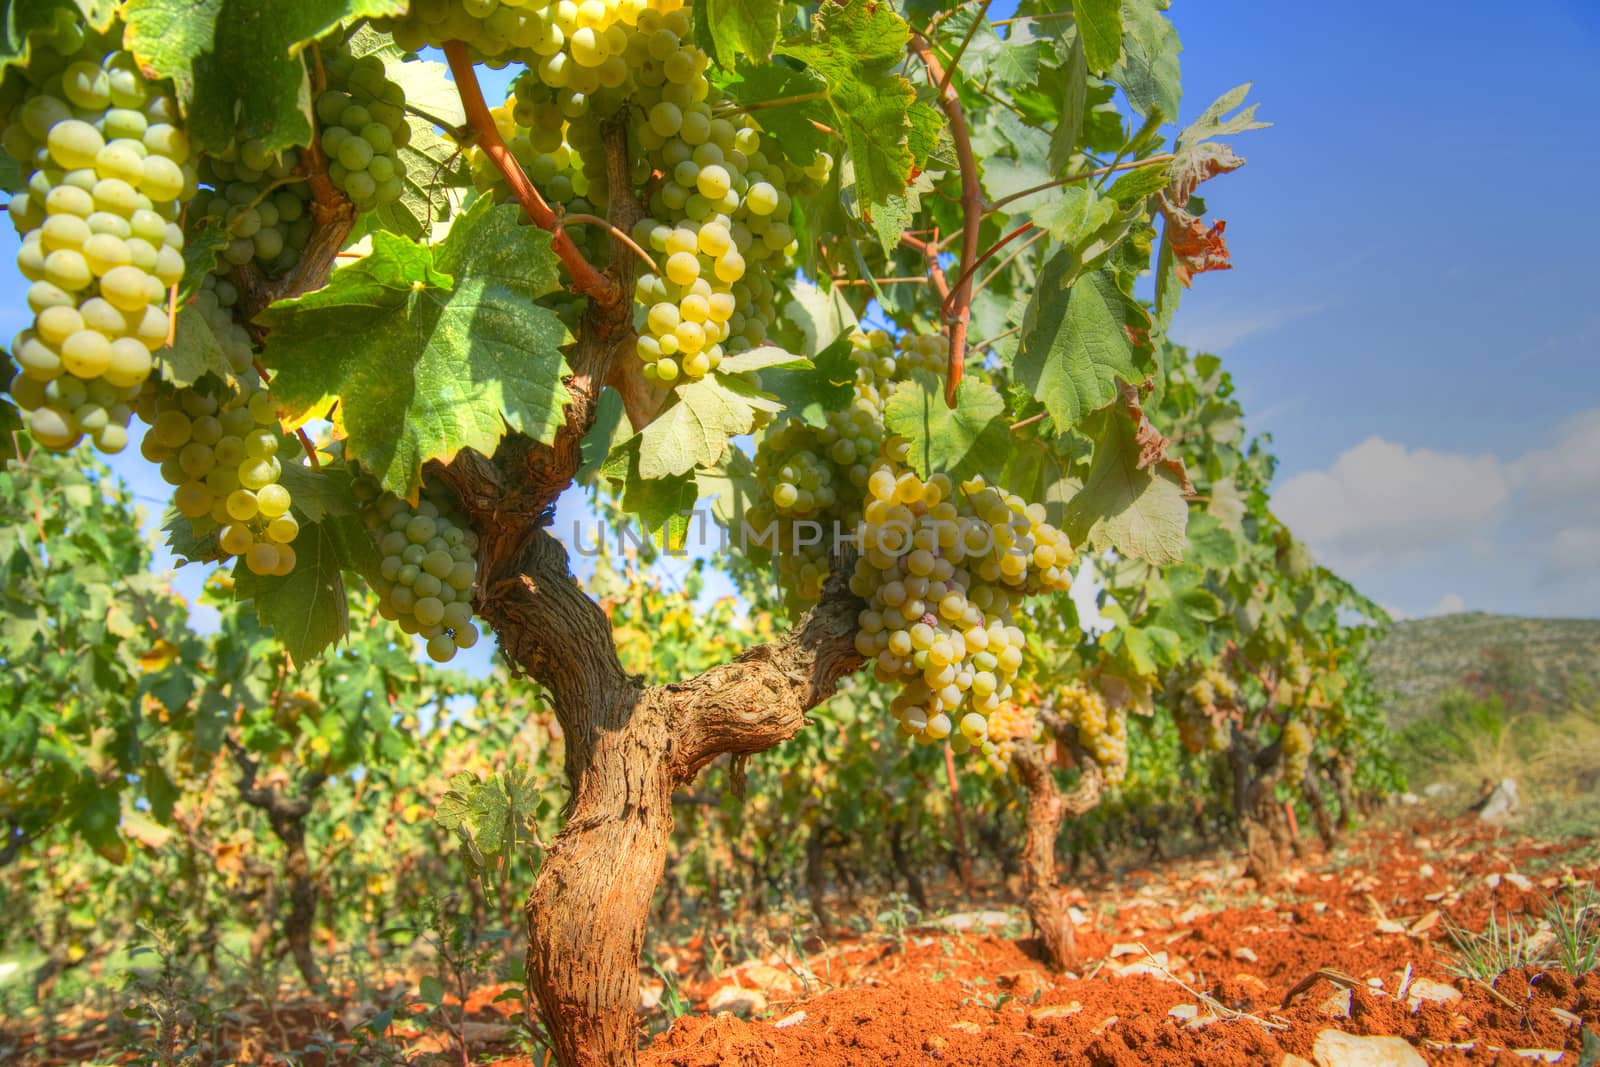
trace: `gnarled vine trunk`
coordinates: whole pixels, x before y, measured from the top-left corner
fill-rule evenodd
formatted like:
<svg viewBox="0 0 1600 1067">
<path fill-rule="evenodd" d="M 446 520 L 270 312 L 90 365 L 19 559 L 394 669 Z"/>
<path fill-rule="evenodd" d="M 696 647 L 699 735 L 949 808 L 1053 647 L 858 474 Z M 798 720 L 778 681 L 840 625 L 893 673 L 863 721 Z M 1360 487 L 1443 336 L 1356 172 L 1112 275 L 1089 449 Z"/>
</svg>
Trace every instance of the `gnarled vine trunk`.
<svg viewBox="0 0 1600 1067">
<path fill-rule="evenodd" d="M 1091 809 L 1098 801 L 1102 784 L 1101 772 L 1091 763 L 1085 762 L 1083 777 L 1071 793 L 1061 793 L 1041 746 L 1031 742 L 1018 744 L 1013 754 L 1013 764 L 1017 768 L 1028 796 L 1022 864 L 1025 908 L 1041 941 L 1046 963 L 1055 971 L 1064 971 L 1077 964 L 1075 932 L 1066 898 L 1056 885 L 1055 848 L 1062 820 L 1069 814 L 1079 815 Z"/>
<path fill-rule="evenodd" d="M 1276 799 L 1276 787 L 1282 776 L 1282 744 L 1277 741 L 1258 749 L 1235 725 L 1229 754 L 1235 809 L 1245 841 L 1246 863 L 1244 874 L 1263 886 L 1275 885 L 1283 875 L 1294 843 L 1284 807 Z"/>
<path fill-rule="evenodd" d="M 636 431 L 648 421 L 661 398 L 639 374 L 630 302 L 638 261 L 615 237 L 603 285 L 579 285 L 590 299 L 568 360 L 564 422 L 548 443 L 511 433 L 490 458 L 468 448 L 429 472 L 450 484 L 479 537 L 475 608 L 496 632 L 508 663 L 548 688 L 563 732 L 570 793 L 565 824 L 548 849 L 527 905 L 529 991 L 561 1067 L 635 1063 L 639 963 L 650 900 L 662 875 L 673 822 L 671 794 L 721 754 L 746 755 L 766 750 L 798 732 L 808 710 L 832 695 L 840 678 L 861 666 L 853 639 L 862 602 L 846 588 L 850 561 L 839 561 L 820 601 L 788 635 L 689 679 L 653 686 L 625 673 L 617 656 L 607 615 L 575 584 L 564 547 L 547 531 L 556 498 L 573 483 L 604 386 L 615 386 Z M 609 194 L 608 222 L 625 235 L 645 212 L 633 192 L 624 114 L 602 126 Z M 481 93 L 463 105 L 482 110 Z"/>
<path fill-rule="evenodd" d="M 326 780 L 326 775 L 317 769 L 304 772 L 295 796 L 287 796 L 278 786 L 261 786 L 257 784 L 258 765 L 245 749 L 230 738 L 226 741 L 240 770 L 239 792 L 242 800 L 265 814 L 271 828 L 285 848 L 282 877 L 287 889 L 288 909 L 284 914 L 281 933 L 286 947 L 309 990 L 315 992 L 323 986 L 323 979 L 312 945 L 315 920 L 317 887 L 306 845 L 305 822 L 315 797 Z"/>
<path fill-rule="evenodd" d="M 1325 849 L 1331 851 L 1337 843 L 1338 834 L 1324 797 L 1321 784 L 1317 778 L 1318 770 L 1314 765 L 1308 768 L 1300 790 L 1309 808 L 1318 835 Z"/>
</svg>

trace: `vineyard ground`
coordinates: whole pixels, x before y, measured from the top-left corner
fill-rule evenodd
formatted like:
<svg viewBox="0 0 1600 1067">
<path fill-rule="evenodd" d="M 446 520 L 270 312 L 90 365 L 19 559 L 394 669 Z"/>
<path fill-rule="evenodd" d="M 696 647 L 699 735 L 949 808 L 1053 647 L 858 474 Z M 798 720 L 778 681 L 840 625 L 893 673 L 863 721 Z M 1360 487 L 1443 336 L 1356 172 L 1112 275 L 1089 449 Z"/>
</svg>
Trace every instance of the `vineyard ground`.
<svg viewBox="0 0 1600 1067">
<path fill-rule="evenodd" d="M 1587 1062 L 1600 1045 L 1600 971 L 1576 980 L 1556 969 L 1514 969 L 1490 984 L 1459 976 L 1449 930 L 1485 931 L 1493 916 L 1541 912 L 1551 894 L 1600 881 L 1600 834 L 1592 823 L 1561 829 L 1546 821 L 1499 827 L 1411 808 L 1392 808 L 1327 854 L 1309 843 L 1280 888 L 1266 891 L 1240 876 L 1235 856 L 1198 857 L 1083 879 L 1073 894 L 1082 964 L 1076 973 L 1050 974 L 1004 892 L 978 904 L 952 900 L 939 919 L 902 928 L 893 920 L 814 952 L 773 954 L 731 966 L 710 964 L 702 939 L 655 946 L 656 971 L 643 980 L 656 1033 L 641 1058 L 646 1067 L 819 1067 L 916 1064 L 1262 1064 L 1331 1067 L 1361 1063 L 1506 1064 Z M 454 1042 L 464 1033 L 475 1065 L 539 1067 L 544 1055 L 517 1046 L 515 1021 L 522 1007 L 514 984 L 483 984 L 466 997 L 466 1024 L 442 1025 L 438 1011 L 407 1016 L 415 980 L 388 1033 L 355 1062 L 372 1062 L 380 1049 L 411 1062 L 463 1062 Z M 305 1049 L 370 1015 L 373 1005 L 300 1000 L 233 1011 L 218 1062 L 327 1062 Z M 0 1046 L 28 1063 L 137 1062 L 115 1022 L 83 1021 L 76 1035 L 38 1043 L 11 1026 L 0 1028 Z M 1404 1048 L 1338 1049 L 1341 1036 L 1400 1039 L 1423 1059 L 1350 1059 Z M 303 1050 L 292 1060 L 274 1057 L 284 1047 Z M 688 1012 L 667 1024 L 675 1003 Z"/>
</svg>

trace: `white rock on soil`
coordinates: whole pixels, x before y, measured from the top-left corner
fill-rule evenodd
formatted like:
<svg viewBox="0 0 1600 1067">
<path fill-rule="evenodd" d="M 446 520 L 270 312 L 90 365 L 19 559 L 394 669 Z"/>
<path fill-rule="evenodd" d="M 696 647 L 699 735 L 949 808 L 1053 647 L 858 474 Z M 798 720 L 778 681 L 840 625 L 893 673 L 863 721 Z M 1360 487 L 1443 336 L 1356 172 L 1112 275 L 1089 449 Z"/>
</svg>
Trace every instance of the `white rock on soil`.
<svg viewBox="0 0 1600 1067">
<path fill-rule="evenodd" d="M 1449 1004 L 1462 999 L 1462 994 L 1452 986 L 1425 978 L 1418 978 L 1413 981 L 1407 992 L 1407 1003 L 1414 1012 L 1424 1002 Z"/>
<path fill-rule="evenodd" d="M 941 928 L 959 932 L 980 928 L 994 928 L 1003 927 L 1011 921 L 1012 916 L 1008 912 L 990 910 L 986 911 L 958 913 L 942 917 L 935 924 Z"/>
<path fill-rule="evenodd" d="M 746 1017 L 758 1014 L 766 1009 L 767 1004 L 765 996 L 758 990 L 744 988 L 736 986 L 725 986 L 714 992 L 708 1000 L 707 1009 L 710 1014 L 727 1011 Z"/>
<path fill-rule="evenodd" d="M 1247 946 L 1238 946 L 1233 949 L 1231 954 L 1233 959 L 1240 961 L 1252 963 L 1258 962 L 1258 957 L 1256 953 Z"/>
<path fill-rule="evenodd" d="M 1503 818 L 1517 811 L 1520 807 L 1517 783 L 1513 779 L 1505 778 L 1496 785 L 1479 811 L 1479 818 L 1483 821 L 1492 821 Z"/>
<path fill-rule="evenodd" d="M 1396 1036 L 1357 1036 L 1334 1030 L 1324 1030 L 1317 1036 L 1313 1050 L 1313 1059 L 1317 1067 L 1427 1067 L 1427 1063 L 1412 1045 L 1404 1039 Z"/>
</svg>

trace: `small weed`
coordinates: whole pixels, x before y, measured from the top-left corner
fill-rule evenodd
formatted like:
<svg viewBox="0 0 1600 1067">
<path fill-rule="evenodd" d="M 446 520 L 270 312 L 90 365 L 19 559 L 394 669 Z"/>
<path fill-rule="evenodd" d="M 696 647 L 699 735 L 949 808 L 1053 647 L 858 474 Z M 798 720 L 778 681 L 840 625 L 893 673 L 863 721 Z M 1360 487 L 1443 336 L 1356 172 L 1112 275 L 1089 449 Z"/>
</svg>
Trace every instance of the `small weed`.
<svg viewBox="0 0 1600 1067">
<path fill-rule="evenodd" d="M 1554 936 L 1554 957 L 1564 971 L 1576 978 L 1594 969 L 1600 961 L 1600 896 L 1592 885 L 1587 887 L 1580 898 L 1575 891 L 1564 898 L 1559 895 L 1545 899 L 1544 918 Z"/>
<path fill-rule="evenodd" d="M 1495 908 L 1491 907 L 1488 926 L 1483 933 L 1475 933 L 1446 918 L 1446 931 L 1456 950 L 1456 957 L 1450 969 L 1459 975 L 1491 982 L 1506 971 L 1522 967 L 1532 962 L 1529 950 L 1530 932 L 1522 921 L 1508 914 L 1502 927 Z"/>
</svg>

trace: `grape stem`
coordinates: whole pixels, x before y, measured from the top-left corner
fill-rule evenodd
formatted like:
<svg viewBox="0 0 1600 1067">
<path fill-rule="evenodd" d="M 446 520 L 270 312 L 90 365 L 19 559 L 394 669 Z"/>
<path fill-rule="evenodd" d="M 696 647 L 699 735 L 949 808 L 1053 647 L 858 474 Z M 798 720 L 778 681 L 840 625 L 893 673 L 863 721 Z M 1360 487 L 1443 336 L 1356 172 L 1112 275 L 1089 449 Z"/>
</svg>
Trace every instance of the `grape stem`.
<svg viewBox="0 0 1600 1067">
<path fill-rule="evenodd" d="M 598 225 L 606 228 L 614 238 L 622 243 L 631 250 L 656 274 L 662 274 L 661 269 L 650 255 L 627 234 L 609 221 L 598 216 L 584 213 L 575 213 L 561 215 L 562 223 L 572 223 Z"/>
<path fill-rule="evenodd" d="M 320 471 L 320 464 L 315 447 L 302 427 L 297 427 L 294 432 L 307 456 L 313 471 Z M 270 378 L 267 372 L 258 360 L 253 360 L 252 365 L 262 380 L 263 384 L 270 384 Z"/>
<path fill-rule="evenodd" d="M 972 24 L 961 42 L 952 55 L 945 73 L 937 87 L 937 93 L 942 96 L 949 86 L 950 81 L 958 67 L 961 59 L 974 38 L 987 13 L 991 0 L 982 0 L 982 4 L 974 18 Z"/>
<path fill-rule="evenodd" d="M 960 201 L 964 218 L 960 261 L 965 267 L 974 264 L 978 254 L 979 229 L 985 208 L 974 153 L 960 100 L 954 86 L 949 83 L 927 37 L 917 33 L 911 40 L 911 48 L 925 66 L 930 83 L 937 88 L 940 106 L 946 115 L 957 154 L 962 190 Z M 954 289 L 944 304 L 950 347 L 948 356 L 945 401 L 950 408 L 955 408 L 957 389 L 963 376 L 966 336 L 971 316 L 972 284 L 970 272 Z"/>
<path fill-rule="evenodd" d="M 601 305 L 612 306 L 624 299 L 620 287 L 586 260 L 563 228 L 561 219 L 534 186 L 505 144 L 484 99 L 475 71 L 475 66 L 463 42 L 452 39 L 443 48 L 470 126 L 478 144 L 506 179 L 514 195 L 534 224 L 552 234 L 552 248 L 566 267 L 576 290 Z"/>
</svg>

